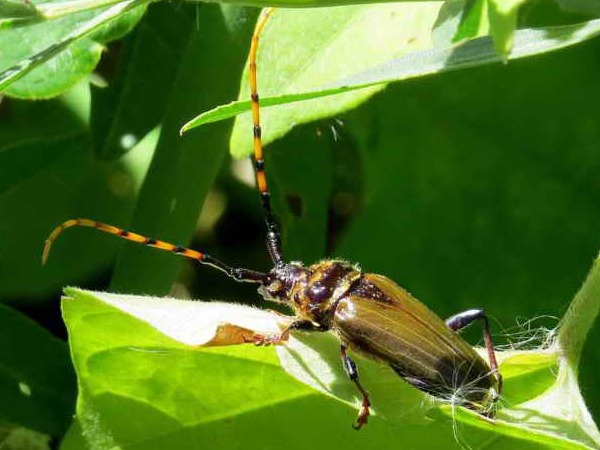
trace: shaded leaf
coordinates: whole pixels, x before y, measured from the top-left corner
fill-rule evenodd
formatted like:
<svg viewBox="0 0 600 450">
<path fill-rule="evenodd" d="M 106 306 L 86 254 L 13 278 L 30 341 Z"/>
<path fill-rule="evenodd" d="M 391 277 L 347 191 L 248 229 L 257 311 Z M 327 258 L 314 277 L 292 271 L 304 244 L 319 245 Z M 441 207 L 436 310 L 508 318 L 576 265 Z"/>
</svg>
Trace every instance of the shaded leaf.
<svg viewBox="0 0 600 450">
<path fill-rule="evenodd" d="M 359 103 L 383 87 L 386 83 L 495 62 L 502 61 L 489 38 L 485 37 L 447 48 L 435 48 L 410 54 L 336 81 L 321 87 L 316 86 L 297 92 L 263 97 L 260 104 L 264 107 L 292 103 L 344 93 L 345 102 L 343 108 L 337 109 L 326 106 L 307 108 L 304 102 L 285 106 L 285 113 L 279 108 L 274 108 L 271 113 L 267 107 L 263 115 L 272 115 L 277 117 L 277 122 L 266 125 L 263 136 L 266 143 L 283 135 L 296 125 L 341 112 Z M 507 59 L 517 59 L 566 47 L 592 38 L 600 34 L 600 19 L 589 22 L 573 25 L 521 30 L 516 32 L 513 49 Z M 201 125 L 223 120 L 250 110 L 250 102 L 246 100 L 238 100 L 203 113 L 186 123 L 182 128 L 184 132 Z M 252 149 L 247 143 L 232 149 L 236 156 L 248 155 Z M 352 101 L 349 92 L 364 88 L 371 90 L 360 92 Z M 240 128 L 240 139 L 248 140 L 247 126 L 245 134 Z M 268 29 L 263 44 L 263 49 L 276 43 L 267 43 Z M 269 48 L 269 57 L 273 58 L 276 51 Z M 285 75 L 277 71 L 277 78 L 285 79 Z M 280 52 L 287 52 L 286 48 L 280 48 Z M 356 54 L 352 53 L 352 60 L 356 60 Z M 330 104 L 321 100 L 319 104 Z"/>
<path fill-rule="evenodd" d="M 43 243 L 52 229 L 70 217 L 91 216 L 108 221 L 121 222 L 131 213 L 132 202 L 145 174 L 154 145 L 151 139 L 144 139 L 125 157 L 109 164 L 94 161 L 88 132 L 89 88 L 88 83 L 80 83 L 73 89 L 55 99 L 45 102 L 28 102 L 11 99 L 3 101 L 0 128 L 0 210 L 4 212 L 0 227 L 0 264 L 3 276 L 0 291 L 3 300 L 30 305 L 53 292 L 59 291 L 65 284 L 78 282 L 106 267 L 116 251 L 118 242 L 103 239 L 93 234 L 75 232 L 55 245 L 48 265 L 43 267 L 40 260 Z M 79 261 L 80 252 L 86 252 L 86 262 Z"/>
<path fill-rule="evenodd" d="M 160 136 L 148 174 L 141 191 L 131 224 L 120 224 L 144 234 L 161 238 L 185 246 L 192 237 L 204 199 L 226 156 L 226 145 L 231 125 L 224 123 L 210 129 L 203 129 L 182 138 L 178 135 L 178 130 L 185 117 L 189 117 L 193 112 L 232 97 L 235 93 L 235 82 L 239 76 L 249 37 L 252 20 L 248 20 L 248 13 L 253 17 L 256 12 L 236 7 L 224 7 L 203 4 L 196 7 L 200 10 L 187 10 L 193 19 L 198 12 L 202 25 L 185 28 L 190 32 L 165 111 Z M 126 245 L 121 252 L 111 283 L 111 289 L 117 292 L 167 294 L 180 270 L 182 260 L 164 252 L 152 251 L 142 246 Z"/>
<path fill-rule="evenodd" d="M 29 429 L 12 425 L 5 425 L 0 423 L 0 447 L 4 450 L 50 450 L 50 438 L 47 436 Z"/>
<path fill-rule="evenodd" d="M 361 263 L 364 270 L 384 274 L 396 280 L 445 317 L 465 309 L 482 306 L 495 320 L 495 333 L 501 325 L 511 330 L 527 331 L 517 324 L 529 319 L 555 326 L 552 316 L 564 315 L 565 299 L 575 291 L 600 242 L 597 231 L 600 221 L 595 183 L 599 175 L 598 131 L 595 104 L 599 92 L 589 88 L 598 76 L 598 67 L 592 63 L 600 42 L 596 40 L 569 50 L 498 67 L 485 67 L 428 78 L 391 87 L 366 106 L 342 117 L 347 129 L 359 140 L 368 189 L 368 203 L 341 238 L 342 243 L 333 254 Z M 592 409 L 600 403 L 595 396 L 597 353 L 593 343 L 599 340 L 597 326 L 581 368 L 584 395 Z"/>
<path fill-rule="evenodd" d="M 74 376 L 70 362 L 67 346 L 41 327 L 10 308 L 0 305 L 0 339 L 5 344 L 0 347 L 0 422 L 16 424 L 51 435 L 58 436 L 62 435 L 70 422 L 73 411 L 76 389 Z M 16 439 L 12 433 L 16 430 L 11 430 L 12 439 Z"/>
<path fill-rule="evenodd" d="M 578 12 L 582 13 L 595 14 L 600 14 L 600 5 L 597 1 L 593 0 L 553 0 L 557 3 L 566 11 Z"/>
<path fill-rule="evenodd" d="M 282 246 L 286 260 L 315 261 L 326 256 L 326 244 L 329 215 L 329 204 L 332 188 L 332 170 L 334 166 L 333 156 L 330 147 L 330 131 L 327 124 L 321 124 L 321 129 L 308 128 L 295 130 L 268 150 L 268 175 L 271 182 L 270 187 L 272 194 L 273 205 L 284 230 Z"/>
<path fill-rule="evenodd" d="M 150 8 L 134 33 L 125 40 L 123 53 L 119 59 L 118 76 L 106 87 L 92 90 L 92 114 L 91 121 L 96 153 L 101 159 L 114 159 L 129 151 L 135 143 L 161 122 L 167 108 L 169 96 L 175 88 L 174 83 L 184 55 L 192 28 L 196 26 L 194 18 L 196 10 L 188 5 L 175 7 L 171 4 L 157 3 Z"/>
<path fill-rule="evenodd" d="M 4 114 L 0 130 L 0 195 L 26 181 L 36 174 L 50 166 L 64 155 L 73 145 L 84 140 L 87 128 L 89 101 L 89 90 L 86 86 L 80 85 L 57 98 L 49 102 L 29 103 L 11 102 L 6 105 L 10 110 Z M 33 122 L 36 126 L 32 127 Z"/>
</svg>

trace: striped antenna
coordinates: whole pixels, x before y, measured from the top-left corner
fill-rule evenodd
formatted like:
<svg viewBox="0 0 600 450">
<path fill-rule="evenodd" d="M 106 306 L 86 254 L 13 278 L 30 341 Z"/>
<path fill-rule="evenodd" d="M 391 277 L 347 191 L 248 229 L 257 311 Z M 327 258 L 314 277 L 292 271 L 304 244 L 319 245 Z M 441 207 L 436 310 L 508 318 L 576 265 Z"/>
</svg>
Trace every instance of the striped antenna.
<svg viewBox="0 0 600 450">
<path fill-rule="evenodd" d="M 256 59 L 259 37 L 268 19 L 273 12 L 275 8 L 268 8 L 263 10 L 257 22 L 252 38 L 249 54 L 249 80 L 251 91 L 251 98 L 254 144 L 253 162 L 257 184 L 264 212 L 267 229 L 267 247 L 272 260 L 276 267 L 283 266 L 279 226 L 273 216 L 271 207 L 270 194 L 265 174 L 265 164 L 262 145 L 259 106 L 259 99 L 257 88 Z M 264 284 L 270 279 L 268 274 L 247 269 L 231 267 L 207 254 L 191 249 L 148 237 L 100 222 L 88 219 L 72 219 L 64 222 L 54 229 L 46 240 L 42 256 L 42 264 L 46 263 L 53 243 L 64 230 L 75 226 L 93 228 L 119 237 L 123 239 L 183 256 L 203 264 L 211 266 L 223 272 L 235 280 L 252 282 Z"/>
<path fill-rule="evenodd" d="M 117 236 L 123 239 L 183 256 L 203 264 L 211 266 L 223 272 L 235 280 L 262 283 L 266 280 L 267 276 L 266 274 L 242 268 L 234 268 L 204 253 L 184 247 L 176 245 L 163 241 L 151 238 L 100 222 L 87 219 L 72 219 L 64 222 L 55 228 L 51 233 L 45 242 L 42 258 L 42 265 L 46 263 L 53 243 L 64 230 L 76 226 L 94 228 L 103 232 Z"/>
<path fill-rule="evenodd" d="M 283 259 L 281 245 L 281 240 L 279 227 L 273 215 L 271 205 L 271 195 L 268 186 L 265 173 L 265 162 L 261 135 L 262 135 L 260 120 L 260 104 L 257 85 L 257 67 L 256 60 L 260 35 L 268 19 L 274 12 L 275 8 L 268 8 L 263 9 L 255 27 L 251 42 L 248 60 L 249 60 L 249 81 L 251 93 L 251 103 L 253 127 L 253 164 L 259 193 L 265 217 L 265 221 L 267 229 L 267 247 L 271 258 L 275 266 L 279 267 L 283 265 Z"/>
</svg>

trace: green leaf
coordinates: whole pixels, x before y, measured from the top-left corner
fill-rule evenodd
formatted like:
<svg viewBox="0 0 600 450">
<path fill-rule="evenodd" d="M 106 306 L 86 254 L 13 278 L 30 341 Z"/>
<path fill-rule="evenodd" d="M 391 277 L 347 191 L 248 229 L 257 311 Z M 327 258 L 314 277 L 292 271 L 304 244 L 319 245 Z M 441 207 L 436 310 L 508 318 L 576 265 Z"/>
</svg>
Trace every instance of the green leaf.
<svg viewBox="0 0 600 450">
<path fill-rule="evenodd" d="M 4 50 L 0 55 L 0 91 L 9 96 L 31 99 L 37 99 L 54 97 L 72 86 L 90 73 L 99 61 L 104 43 L 121 36 L 136 24 L 145 10 L 145 0 L 129 0 L 100 11 L 82 12 L 24 27 L 4 30 L 0 33 L 0 47 Z"/>
<path fill-rule="evenodd" d="M 22 103 L 14 102 L 10 105 L 12 114 L 7 114 L 0 127 L 0 196 L 10 189 L 24 182 L 31 177 L 51 165 L 68 151 L 74 142 L 80 142 L 86 131 L 88 117 L 89 99 L 89 90 L 86 86 L 80 85 L 61 96 L 49 102 L 31 103 Z M 32 127 L 33 122 L 36 126 Z"/>
<path fill-rule="evenodd" d="M 372 397 L 374 414 L 366 428 L 358 434 L 350 428 L 360 403 L 355 388 L 345 375 L 339 362 L 339 342 L 329 333 L 295 334 L 286 344 L 273 349 L 243 345 L 220 347 L 203 347 L 215 334 L 216 328 L 226 323 L 265 333 L 276 332 L 284 322 L 281 316 L 238 305 L 97 293 L 68 288 L 63 308 L 80 387 L 77 417 L 89 445 L 104 448 L 115 446 L 131 448 L 189 448 L 190 442 L 197 446 L 214 445 L 215 439 L 225 448 L 281 448 L 282 442 L 290 449 L 307 448 L 317 435 L 322 447 L 334 445 L 350 449 L 363 449 L 366 441 L 373 447 L 401 445 L 413 449 L 461 448 L 452 436 L 476 449 L 485 443 L 486 448 L 554 448 L 577 449 L 594 448 L 600 441 L 594 427 L 584 428 L 577 420 L 586 412 L 576 385 L 562 383 L 564 365 L 556 375 L 556 369 L 561 349 L 553 345 L 535 350 L 499 352 L 506 389 L 506 403 L 494 421 L 484 420 L 479 415 L 438 403 L 400 380 L 394 372 L 370 360 L 357 357 L 362 379 Z M 564 401 L 569 402 L 571 415 L 561 414 Z M 252 433 L 256 428 L 269 429 L 269 433 Z"/>
<path fill-rule="evenodd" d="M 599 149 L 592 144 L 600 138 L 598 128 L 592 125 L 598 92 L 584 88 L 593 84 L 599 72 L 588 64 L 599 50 L 600 39 L 574 48 L 504 66 L 479 68 L 392 86 L 363 107 L 341 117 L 360 149 L 368 191 L 360 212 L 340 238 L 342 244 L 332 253 L 360 263 L 364 270 L 385 274 L 414 293 L 444 317 L 468 308 L 482 307 L 503 326 L 514 329 L 517 321 L 564 315 L 565 299 L 580 286 L 581 276 L 600 245 L 596 229 L 600 219 L 598 198 L 593 187 L 598 174 Z M 599 363 L 596 347 L 600 330 L 596 326 L 581 366 L 581 380 L 588 405 L 597 413 L 596 368 Z M 586 106 L 573 116 L 575 105 Z"/>
<path fill-rule="evenodd" d="M 114 159 L 129 151 L 132 145 L 160 123 L 168 105 L 168 99 L 173 91 L 178 69 L 180 68 L 191 30 L 196 24 L 193 18 L 196 11 L 189 6 L 175 8 L 169 3 L 156 3 L 150 8 L 135 31 L 123 42 L 123 53 L 119 59 L 122 63 L 118 69 L 118 76 L 105 88 L 92 90 L 92 114 L 91 121 L 97 157 L 104 159 Z"/>
<path fill-rule="evenodd" d="M 527 0 L 488 0 L 488 16 L 490 33 L 494 41 L 494 46 L 501 56 L 506 57 L 510 52 L 512 48 L 514 40 L 514 34 L 516 29 L 519 9 Z"/>
<path fill-rule="evenodd" d="M 34 0 L 26 2 L 18 2 L 14 0 L 0 0 L 0 29 L 6 30 L 34 25 L 43 22 L 47 22 L 56 19 L 86 11 L 95 10 L 114 5 L 123 0 L 79 0 L 74 2 L 68 1 L 58 1 L 54 0 L 46 1 Z"/>
<path fill-rule="evenodd" d="M 542 395 L 532 399 L 524 404 L 524 411 L 542 411 L 545 417 L 565 425 L 557 434 L 567 439 L 580 442 L 592 448 L 600 447 L 600 433 L 591 415 L 587 409 L 578 387 L 578 367 L 585 340 L 590 331 L 595 320 L 600 312 L 600 256 L 595 261 L 583 285 L 571 303 L 568 310 L 559 327 L 556 343 L 561 355 L 557 378 L 553 387 Z"/>
<path fill-rule="evenodd" d="M 464 39 L 469 39 L 488 34 L 486 29 L 482 28 L 488 21 L 481 21 L 482 11 L 482 5 L 486 4 L 482 0 L 469 2 L 465 0 L 450 0 L 445 2 L 441 8 L 434 27 L 433 34 L 433 39 L 435 47 L 445 47 L 453 43 L 458 42 Z"/>
<path fill-rule="evenodd" d="M 576 381 L 577 372 L 584 344 L 587 337 L 590 332 L 595 321 L 600 313 L 600 257 L 597 257 L 587 278 L 577 295 L 572 302 L 563 319 L 558 337 L 559 341 L 564 352 L 564 361 L 574 378 L 570 382 Z"/>
<path fill-rule="evenodd" d="M 12 301 L 22 306 L 38 302 L 58 291 L 66 284 L 78 282 L 106 267 L 116 251 L 118 242 L 85 232 L 59 241 L 54 248 L 48 264 L 42 267 L 40 259 L 43 243 L 52 229 L 65 220 L 74 217 L 89 216 L 115 223 L 126 221 L 132 210 L 134 198 L 145 175 L 156 139 L 144 139 L 122 159 L 110 163 L 94 161 L 88 129 L 90 98 L 88 83 L 80 83 L 73 89 L 51 101 L 37 102 L 5 99 L 3 103 L 3 119 L 0 123 L 0 210 L 7 212 L 0 223 L 0 234 L 3 238 L 0 248 L 0 264 L 3 276 L 0 285 L 0 295 L 4 301 Z M 81 262 L 79 252 L 85 252 L 87 261 Z"/>
<path fill-rule="evenodd" d="M 358 73 L 353 72 L 351 63 L 357 59 L 356 52 L 350 52 L 351 59 L 345 72 L 350 76 L 344 78 L 343 71 L 331 70 L 342 78 L 323 86 L 314 86 L 291 92 L 266 95 L 261 100 L 265 118 L 264 141 L 269 142 L 283 135 L 296 125 L 338 113 L 356 105 L 384 87 L 385 83 L 502 61 L 489 38 L 479 38 L 459 45 L 443 48 L 435 48 L 409 54 Z M 563 48 L 592 38 L 600 34 L 600 19 L 579 24 L 533 29 L 518 30 L 515 34 L 513 49 L 507 59 L 518 59 Z M 185 124 L 182 128 L 184 132 L 204 124 L 215 122 L 238 115 L 251 109 L 249 100 L 239 100 L 214 108 L 199 115 Z M 285 58 L 290 46 L 280 47 L 275 41 L 280 38 L 269 33 L 270 25 L 265 32 L 262 48 L 270 59 Z M 243 132 L 240 124 L 237 135 L 242 143 L 236 144 L 237 140 L 233 141 L 232 151 L 237 157 L 251 153 L 249 128 L 245 127 Z M 270 70 L 275 75 L 269 75 L 269 69 L 264 67 L 262 76 L 285 80 L 294 74 L 290 73 Z M 344 96 L 310 102 L 310 109 L 305 102 L 295 104 L 291 103 L 341 94 Z M 330 105 L 339 105 L 332 99 L 340 99 L 339 108 Z M 262 93 L 263 80 L 259 81 Z M 282 105 L 275 108 L 267 108 L 275 105 Z M 276 15 L 272 21 L 274 27 Z M 270 123 L 268 117 L 274 117 Z"/>
<path fill-rule="evenodd" d="M 83 437 L 81 428 L 76 418 L 75 417 L 67 433 L 64 437 L 60 443 L 60 450 L 78 450 L 85 449 L 87 446 L 85 438 Z"/>
<path fill-rule="evenodd" d="M 466 8 L 461 19 L 459 26 L 456 33 L 453 37 L 453 42 L 458 42 L 464 39 L 470 39 L 482 36 L 485 36 L 489 34 L 489 21 L 486 13 L 488 8 L 487 0 L 475 0 L 466 3 Z M 459 4 L 465 5 L 465 1 L 461 2 L 459 0 Z"/>
<path fill-rule="evenodd" d="M 0 447 L 4 450 L 50 450 L 50 437 L 23 427 L 1 424 L 0 422 Z"/>
<path fill-rule="evenodd" d="M 195 111 L 235 96 L 235 82 L 238 78 L 251 30 L 252 20 L 248 20 L 248 11 L 238 7 L 221 7 L 217 5 L 198 5 L 186 10 L 189 19 L 193 20 L 198 13 L 202 19 L 200 28 L 195 25 L 184 28 L 189 31 L 187 42 L 169 99 L 161 129 L 161 133 L 151 166 L 139 197 L 133 219 L 128 228 L 183 245 L 189 242 L 195 229 L 202 203 L 226 156 L 226 142 L 230 132 L 230 124 L 226 123 L 190 134 L 182 139 L 178 133 L 181 123 Z M 125 245 L 119 257 L 111 283 L 111 289 L 120 292 L 167 294 L 181 269 L 181 259 L 165 252 L 153 251 L 138 245 Z"/>
<path fill-rule="evenodd" d="M 262 35 L 258 63 L 259 94 L 264 97 L 304 92 L 333 83 L 343 77 L 412 52 L 431 47 L 431 31 L 442 3 L 438 2 L 349 6 L 336 8 L 308 10 L 286 10 L 276 11 Z M 317 100 L 290 107 L 281 107 L 264 110 L 262 117 L 266 143 L 281 136 L 295 125 L 319 118 L 326 117 L 356 106 L 386 86 L 380 84 L 354 93 L 333 97 L 325 101 Z M 238 157 L 249 154 L 252 145 L 251 120 L 248 114 L 236 118 L 230 142 L 231 153 Z M 237 101 L 249 99 L 248 74 L 245 70 Z"/>
<path fill-rule="evenodd" d="M 585 13 L 592 14 L 600 14 L 600 5 L 597 1 L 593 0 L 553 0 L 557 3 L 566 11 Z"/>
<path fill-rule="evenodd" d="M 268 173 L 274 208 L 278 213 L 277 219 L 281 221 L 283 231 L 283 245 L 286 260 L 315 261 L 326 257 L 327 231 L 329 219 L 329 204 L 332 188 L 332 171 L 334 163 L 332 153 L 328 151 L 331 146 L 328 133 L 316 133 L 311 129 L 299 129 L 289 134 L 270 149 L 268 166 L 270 171 Z M 307 183 L 306 179 L 313 180 Z"/>
<path fill-rule="evenodd" d="M 32 3 L 10 0 L 0 0 L 0 30 L 16 23 L 20 23 L 38 20 L 42 20 L 42 17 Z"/>
<path fill-rule="evenodd" d="M 69 359 L 67 346 L 44 329 L 24 316 L 5 306 L 0 305 L 0 338 L 4 344 L 0 348 L 0 423 L 10 423 L 33 429 L 50 435 L 62 436 L 71 420 L 76 389 L 74 376 Z"/>
</svg>

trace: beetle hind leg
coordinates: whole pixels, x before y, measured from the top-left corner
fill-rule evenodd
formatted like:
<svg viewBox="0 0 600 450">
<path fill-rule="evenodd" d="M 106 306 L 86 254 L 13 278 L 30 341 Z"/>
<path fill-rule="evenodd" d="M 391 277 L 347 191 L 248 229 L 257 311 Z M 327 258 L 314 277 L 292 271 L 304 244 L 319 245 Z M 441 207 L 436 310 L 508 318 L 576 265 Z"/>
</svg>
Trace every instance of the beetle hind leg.
<svg viewBox="0 0 600 450">
<path fill-rule="evenodd" d="M 345 345 L 341 345 L 341 355 L 344 369 L 350 380 L 354 382 L 362 397 L 362 405 L 357 417 L 353 425 L 353 429 L 359 430 L 362 426 L 366 424 L 370 415 L 370 407 L 371 405 L 368 394 L 359 381 L 359 376 L 357 367 L 355 363 L 347 354 L 347 348 Z"/>
<path fill-rule="evenodd" d="M 490 367 L 491 370 L 496 376 L 498 384 L 498 390 L 497 395 L 499 396 L 502 390 L 502 377 L 499 371 L 493 343 L 489 326 L 489 320 L 483 309 L 472 309 L 453 315 L 445 321 L 446 325 L 453 331 L 459 331 L 465 328 L 475 321 L 480 319 L 483 323 L 483 333 L 485 345 L 488 355 Z"/>
</svg>

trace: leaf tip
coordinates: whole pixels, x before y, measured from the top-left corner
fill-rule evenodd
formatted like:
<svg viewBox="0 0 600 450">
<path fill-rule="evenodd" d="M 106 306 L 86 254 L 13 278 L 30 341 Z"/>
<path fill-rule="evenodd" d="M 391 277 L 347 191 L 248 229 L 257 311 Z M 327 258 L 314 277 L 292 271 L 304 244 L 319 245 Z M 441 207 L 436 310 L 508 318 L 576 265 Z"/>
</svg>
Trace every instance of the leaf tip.
<svg viewBox="0 0 600 450">
<path fill-rule="evenodd" d="M 188 131 L 191 129 L 191 121 L 189 121 L 182 126 L 179 131 L 179 135 L 182 136 Z"/>
</svg>

